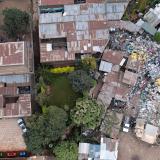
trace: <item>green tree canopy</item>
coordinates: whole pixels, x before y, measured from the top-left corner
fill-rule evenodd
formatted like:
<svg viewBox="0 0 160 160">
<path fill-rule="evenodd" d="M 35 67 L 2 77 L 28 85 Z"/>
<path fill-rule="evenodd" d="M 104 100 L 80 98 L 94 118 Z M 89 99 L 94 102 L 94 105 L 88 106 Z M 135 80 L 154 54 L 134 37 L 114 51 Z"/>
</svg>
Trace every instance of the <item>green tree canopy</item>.
<svg viewBox="0 0 160 160">
<path fill-rule="evenodd" d="M 73 90 L 76 92 L 85 93 L 83 92 L 87 91 L 94 86 L 94 80 L 87 74 L 88 73 L 82 70 L 77 70 L 69 74 L 69 79 L 71 82 Z"/>
<path fill-rule="evenodd" d="M 27 123 L 28 131 L 27 135 L 25 137 L 26 142 L 28 150 L 35 154 L 42 154 L 43 151 L 48 145 L 53 143 L 59 139 L 63 134 L 66 127 L 67 117 L 67 116 L 66 112 L 62 109 L 54 106 L 49 106 L 51 107 L 46 108 L 45 113 L 39 116 L 33 116 L 29 119 Z"/>
<path fill-rule="evenodd" d="M 27 29 L 28 29 L 29 21 L 29 14 L 27 12 L 19 10 L 20 9 L 12 8 L 8 9 L 8 8 L 4 10 L 3 9 L 4 21 L 4 30 L 8 35 L 8 36 L 12 38 L 16 38 L 20 35 L 26 33 Z"/>
<path fill-rule="evenodd" d="M 88 129 L 94 129 L 99 125 L 100 125 L 101 120 L 102 116 L 103 107 L 101 105 L 97 104 L 98 103 L 94 100 L 86 98 L 84 98 L 76 102 L 76 104 L 75 108 L 72 112 L 72 115 L 71 115 L 73 122 L 79 126 L 81 125 Z"/>
<path fill-rule="evenodd" d="M 154 40 L 158 43 L 160 43 L 160 32 L 157 32 L 154 36 Z"/>
<path fill-rule="evenodd" d="M 96 59 L 94 57 L 90 56 L 86 56 L 86 58 L 85 56 L 83 60 L 82 58 L 82 65 L 85 70 L 95 70 L 96 68 Z"/>
<path fill-rule="evenodd" d="M 56 160 L 76 160 L 78 157 L 78 148 L 76 143 L 67 141 L 63 141 L 65 142 L 62 142 L 55 147 L 54 152 L 56 156 Z"/>
</svg>

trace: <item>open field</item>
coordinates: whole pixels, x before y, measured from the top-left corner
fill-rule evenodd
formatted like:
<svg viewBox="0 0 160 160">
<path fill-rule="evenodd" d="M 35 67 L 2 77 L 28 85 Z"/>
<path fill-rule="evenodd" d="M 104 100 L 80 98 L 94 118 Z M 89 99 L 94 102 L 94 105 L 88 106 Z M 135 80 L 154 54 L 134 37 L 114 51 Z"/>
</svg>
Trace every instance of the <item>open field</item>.
<svg viewBox="0 0 160 160">
<path fill-rule="evenodd" d="M 124 134 L 126 133 L 121 133 L 120 138 L 119 147 L 119 151 L 118 160 L 160 160 L 160 147 L 158 146 L 153 146 L 143 142 L 137 139 L 132 135 L 130 133 Z"/>
</svg>

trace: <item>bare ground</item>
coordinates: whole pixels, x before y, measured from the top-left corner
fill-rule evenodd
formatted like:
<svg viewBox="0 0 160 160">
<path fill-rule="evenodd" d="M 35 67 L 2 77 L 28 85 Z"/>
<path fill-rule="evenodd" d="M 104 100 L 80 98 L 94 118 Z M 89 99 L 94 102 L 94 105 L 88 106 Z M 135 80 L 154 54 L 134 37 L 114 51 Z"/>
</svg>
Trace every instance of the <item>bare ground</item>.
<svg viewBox="0 0 160 160">
<path fill-rule="evenodd" d="M 121 133 L 119 139 L 119 147 L 118 160 L 160 160 L 160 146 L 153 146 L 143 142 L 134 137 L 133 135 L 129 133 L 125 134 L 126 133 Z"/>
</svg>

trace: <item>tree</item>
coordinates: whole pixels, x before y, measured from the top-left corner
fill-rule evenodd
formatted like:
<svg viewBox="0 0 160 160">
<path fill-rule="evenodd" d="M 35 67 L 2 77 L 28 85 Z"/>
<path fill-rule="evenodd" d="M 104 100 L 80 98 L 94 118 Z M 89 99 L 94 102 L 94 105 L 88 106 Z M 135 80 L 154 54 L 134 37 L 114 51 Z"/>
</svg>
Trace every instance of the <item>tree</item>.
<svg viewBox="0 0 160 160">
<path fill-rule="evenodd" d="M 67 141 L 63 141 L 65 142 L 62 142 L 56 146 L 53 152 L 54 152 L 56 156 L 56 160 L 76 160 L 78 156 L 78 148 L 76 143 Z"/>
<path fill-rule="evenodd" d="M 83 92 L 87 91 L 94 86 L 94 80 L 87 74 L 88 73 L 82 70 L 77 70 L 69 74 L 69 79 L 71 82 L 73 90 L 76 92 L 85 93 Z"/>
<path fill-rule="evenodd" d="M 19 10 L 20 9 L 13 8 L 9 8 L 11 9 L 7 9 L 3 10 L 4 20 L 4 30 L 8 35 L 8 36 L 12 38 L 16 38 L 20 35 L 26 33 L 27 29 L 28 29 L 29 21 L 30 17 L 29 19 L 29 14 L 27 12 Z"/>
<path fill-rule="evenodd" d="M 98 103 L 94 100 L 86 98 L 84 98 L 76 102 L 76 105 L 74 110 L 72 111 L 71 116 L 74 123 L 79 126 L 81 125 L 86 128 L 89 129 L 94 129 L 99 125 L 100 125 L 101 120 L 102 116 L 103 109 L 101 105 L 97 104 Z"/>
<path fill-rule="evenodd" d="M 154 36 L 154 40 L 158 43 L 160 43 L 160 32 L 157 32 Z"/>
<path fill-rule="evenodd" d="M 28 133 L 26 134 L 25 139 L 27 145 L 28 151 L 29 151 L 35 154 L 42 154 L 44 149 L 45 149 L 50 145 L 48 144 L 52 144 L 58 140 L 63 134 L 66 127 L 67 117 L 67 116 L 66 112 L 62 109 L 54 106 L 49 106 L 51 107 L 46 108 L 44 114 L 39 116 L 32 116 L 27 122 Z"/>
<path fill-rule="evenodd" d="M 95 70 L 96 68 L 96 59 L 94 57 L 90 56 L 86 56 L 86 58 L 85 56 L 83 60 L 82 58 L 82 65 L 85 70 Z"/>
</svg>

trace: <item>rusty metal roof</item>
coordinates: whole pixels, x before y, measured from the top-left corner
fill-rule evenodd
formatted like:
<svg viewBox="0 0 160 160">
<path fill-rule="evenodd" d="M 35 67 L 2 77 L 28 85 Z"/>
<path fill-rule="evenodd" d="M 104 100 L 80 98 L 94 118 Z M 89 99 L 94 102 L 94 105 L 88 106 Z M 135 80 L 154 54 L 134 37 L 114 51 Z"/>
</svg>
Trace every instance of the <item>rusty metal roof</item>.
<svg viewBox="0 0 160 160">
<path fill-rule="evenodd" d="M 74 0 L 39 0 L 39 5 L 43 5 L 41 6 L 48 5 L 63 5 L 66 4 L 64 5 L 70 4 L 74 4 Z M 105 1 L 103 0 L 86 0 L 87 3 L 99 3 Z"/>
<path fill-rule="evenodd" d="M 124 53 L 120 51 L 109 50 L 105 50 L 103 54 L 102 59 L 103 60 L 107 61 L 115 65 L 119 65 L 122 59 L 123 59 Z"/>
<path fill-rule="evenodd" d="M 134 86 L 135 85 L 137 81 L 138 75 L 137 73 L 134 73 L 130 71 L 126 70 L 123 78 L 123 83 L 125 83 L 129 85 Z"/>
<path fill-rule="evenodd" d="M 24 42 L 9 42 L 5 43 L 0 43 L 0 66 L 4 66 L 17 65 L 23 65 L 24 63 Z"/>
<path fill-rule="evenodd" d="M 30 42 L 26 42 L 22 41 L 20 42 L 10 42 L 0 43 L 0 75 L 17 74 L 22 74 L 29 73 L 31 72 L 33 68 L 32 64 L 33 58 L 32 50 L 30 44 Z"/>
<path fill-rule="evenodd" d="M 17 117 L 30 116 L 31 114 L 31 96 L 30 94 L 16 95 L 12 95 L 12 96 L 9 94 L 10 97 L 15 97 L 17 96 L 18 100 L 15 102 L 11 103 L 7 103 L 5 100 L 5 96 L 3 95 L 1 95 L 0 102 L 1 106 L 0 107 L 0 118 L 6 118 L 4 117 L 8 118 Z"/>
<path fill-rule="evenodd" d="M 109 28 L 107 24 L 109 19 L 115 20 L 119 20 L 122 16 L 128 3 L 129 2 L 124 2 L 126 3 L 90 3 L 80 4 L 64 5 L 64 13 L 62 14 L 61 12 L 55 13 L 46 13 L 40 14 L 39 21 L 39 35 L 40 39 L 46 39 L 59 38 L 66 37 L 67 39 L 67 50 L 69 54 L 72 53 L 90 53 L 103 52 L 103 51 L 109 40 Z M 51 57 L 47 51 L 41 50 L 41 54 L 46 55 L 46 57 Z M 64 53 L 63 56 L 61 60 L 65 59 L 64 58 Z M 44 62 L 44 59 L 41 59 L 41 62 Z M 53 52 L 57 52 L 54 49 Z"/>
</svg>

